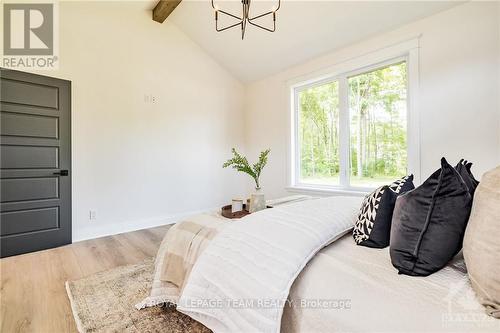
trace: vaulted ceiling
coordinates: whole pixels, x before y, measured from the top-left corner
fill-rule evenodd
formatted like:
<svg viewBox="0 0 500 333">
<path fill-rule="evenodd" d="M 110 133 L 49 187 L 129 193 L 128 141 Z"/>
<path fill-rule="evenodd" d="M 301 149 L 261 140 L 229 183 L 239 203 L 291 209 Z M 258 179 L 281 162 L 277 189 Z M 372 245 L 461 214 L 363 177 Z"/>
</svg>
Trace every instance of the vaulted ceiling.
<svg viewBox="0 0 500 333">
<path fill-rule="evenodd" d="M 166 24 L 171 21 L 236 77 L 244 82 L 257 80 L 278 72 L 286 68 L 348 45 L 447 9 L 461 3 L 450 1 L 303 1 L 284 0 L 277 16 L 277 32 L 270 33 L 251 26 L 247 27 L 245 39 L 241 40 L 241 33 L 238 28 L 219 33 L 215 32 L 213 11 L 209 0 L 184 0 L 167 19 Z M 270 10 L 278 1 L 259 1 L 253 0 L 251 6 L 251 16 Z M 241 12 L 241 0 L 234 1 L 215 1 L 219 8 L 238 14 Z M 151 9 L 157 3 L 152 2 Z"/>
</svg>

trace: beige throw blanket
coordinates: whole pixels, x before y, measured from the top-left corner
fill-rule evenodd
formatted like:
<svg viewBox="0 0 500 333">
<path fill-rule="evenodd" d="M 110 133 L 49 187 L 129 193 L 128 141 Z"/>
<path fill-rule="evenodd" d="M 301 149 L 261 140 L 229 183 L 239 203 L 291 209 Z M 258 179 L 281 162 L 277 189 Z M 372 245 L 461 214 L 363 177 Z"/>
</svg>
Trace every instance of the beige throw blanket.
<svg viewBox="0 0 500 333">
<path fill-rule="evenodd" d="M 215 214 L 204 214 L 191 217 L 185 221 L 180 222 L 176 224 L 169 229 L 160 246 L 155 262 L 155 274 L 150 295 L 140 303 L 136 305 L 137 309 L 145 308 L 168 302 L 176 304 L 183 289 L 186 280 L 189 275 L 194 264 L 199 256 L 214 237 L 219 233 L 221 229 L 228 225 L 232 221 Z"/>
</svg>

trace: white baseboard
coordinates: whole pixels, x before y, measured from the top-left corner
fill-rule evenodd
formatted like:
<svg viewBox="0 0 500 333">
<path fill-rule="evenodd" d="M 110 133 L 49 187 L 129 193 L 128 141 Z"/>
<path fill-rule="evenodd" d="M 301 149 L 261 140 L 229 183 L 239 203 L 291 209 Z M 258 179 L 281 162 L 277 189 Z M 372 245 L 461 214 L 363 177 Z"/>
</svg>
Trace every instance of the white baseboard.
<svg viewBox="0 0 500 333">
<path fill-rule="evenodd" d="M 207 209 L 182 213 L 169 216 L 150 218 L 141 220 L 129 221 L 124 221 L 119 223 L 109 224 L 100 224 L 96 223 L 83 227 L 73 227 L 73 242 L 76 242 L 91 239 L 107 236 L 128 232 L 144 229 L 156 227 L 164 225 L 173 224 L 186 217 L 216 210 L 212 207 L 211 209 Z"/>
</svg>

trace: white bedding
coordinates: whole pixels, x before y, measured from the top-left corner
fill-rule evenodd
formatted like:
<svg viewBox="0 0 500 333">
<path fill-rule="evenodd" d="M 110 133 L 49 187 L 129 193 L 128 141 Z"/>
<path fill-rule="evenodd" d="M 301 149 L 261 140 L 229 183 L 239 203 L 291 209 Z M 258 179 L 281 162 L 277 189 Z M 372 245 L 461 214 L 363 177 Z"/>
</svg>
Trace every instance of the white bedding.
<svg viewBox="0 0 500 333">
<path fill-rule="evenodd" d="M 332 197 L 301 202 L 284 207 L 279 207 L 258 212 L 228 226 L 215 238 L 198 259 L 192 270 L 178 303 L 178 310 L 187 314 L 216 332 L 279 332 L 283 308 L 293 282 L 302 269 L 313 256 L 326 245 L 339 238 L 352 229 L 362 199 L 351 197 Z"/>
<path fill-rule="evenodd" d="M 466 273 L 463 258 L 459 255 L 445 268 L 427 277 L 412 277 L 398 274 L 391 264 L 388 248 L 380 250 L 355 245 L 351 235 L 346 236 L 320 251 L 309 263 L 296 280 L 291 289 L 289 299 L 298 307 L 286 307 L 282 319 L 282 333 L 349 332 L 495 332 L 500 332 L 500 321 L 487 316 L 475 296 Z M 301 307 L 305 300 L 318 300 L 338 300 L 322 308 L 315 306 Z M 341 307 L 343 299 L 349 306 Z"/>
</svg>

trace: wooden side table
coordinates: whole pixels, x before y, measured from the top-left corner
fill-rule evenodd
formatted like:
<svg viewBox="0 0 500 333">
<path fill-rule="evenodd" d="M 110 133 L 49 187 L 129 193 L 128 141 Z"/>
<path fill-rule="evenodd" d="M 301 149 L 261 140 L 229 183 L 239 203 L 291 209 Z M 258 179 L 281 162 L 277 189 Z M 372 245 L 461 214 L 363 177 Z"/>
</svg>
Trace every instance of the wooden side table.
<svg viewBox="0 0 500 333">
<path fill-rule="evenodd" d="M 221 215 L 226 218 L 233 219 L 238 219 L 250 214 L 251 214 L 248 210 L 248 204 L 243 204 L 243 210 L 238 212 L 232 213 L 232 205 L 227 205 L 222 207 L 221 210 Z M 267 206 L 266 209 L 272 208 L 273 207 Z"/>
<path fill-rule="evenodd" d="M 232 212 L 232 205 L 227 205 L 222 207 L 221 210 L 221 215 L 226 218 L 233 219 L 241 218 L 251 213 L 248 210 L 248 206 L 247 204 L 243 204 L 243 210 L 238 212 Z"/>
</svg>

